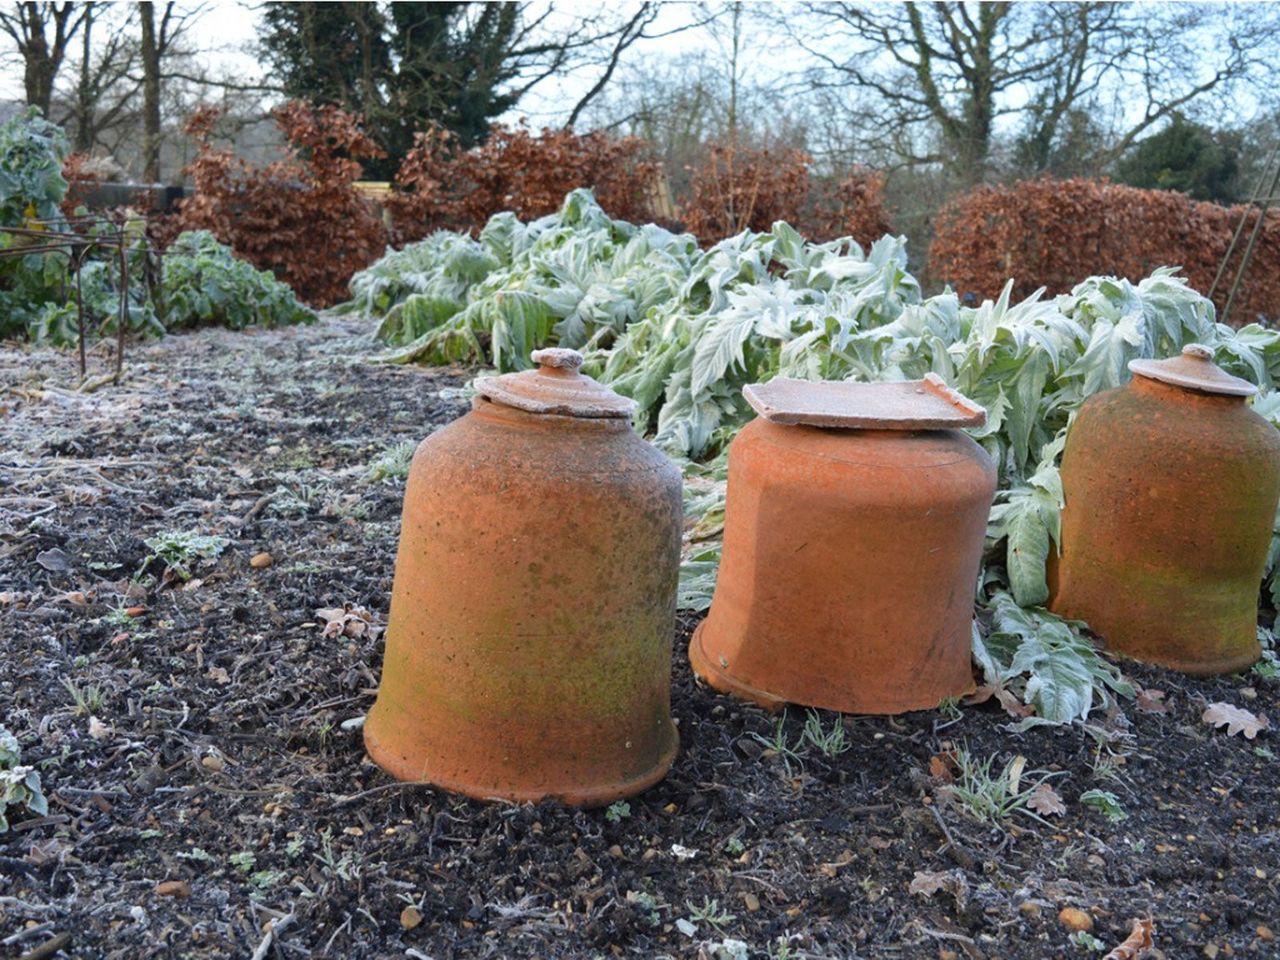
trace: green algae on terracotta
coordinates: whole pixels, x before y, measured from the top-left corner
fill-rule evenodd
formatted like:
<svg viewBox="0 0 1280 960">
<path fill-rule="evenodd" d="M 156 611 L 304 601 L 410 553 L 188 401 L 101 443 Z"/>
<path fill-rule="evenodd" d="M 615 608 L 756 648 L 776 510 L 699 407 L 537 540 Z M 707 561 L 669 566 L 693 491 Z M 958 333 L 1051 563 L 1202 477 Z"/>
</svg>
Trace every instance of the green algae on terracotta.
<svg viewBox="0 0 1280 960">
<path fill-rule="evenodd" d="M 1063 499 L 1061 554 L 1049 560 L 1050 609 L 1068 618 L 1084 620 L 1115 651 L 1143 661 L 1194 673 L 1226 673 L 1246 668 L 1261 656 L 1256 631 L 1258 598 L 1280 492 L 1280 433 L 1246 406 L 1245 399 L 1255 388 L 1214 366 L 1208 349 L 1194 344 L 1180 357 L 1164 361 L 1133 361 L 1134 379 L 1127 386 L 1097 394 L 1083 405 L 1069 433 L 1062 463 Z"/>
<path fill-rule="evenodd" d="M 678 739 L 670 714 L 670 641 L 674 624 L 682 516 L 680 474 L 672 462 L 636 435 L 629 423 L 631 403 L 576 372 L 582 357 L 570 351 L 551 351 L 538 370 L 483 383 L 470 413 L 422 442 L 408 479 L 380 690 L 364 729 L 370 756 L 401 780 L 425 780 L 473 797 L 528 801 L 555 798 L 574 804 L 599 805 L 640 791 L 663 777 L 675 754 Z"/>
</svg>

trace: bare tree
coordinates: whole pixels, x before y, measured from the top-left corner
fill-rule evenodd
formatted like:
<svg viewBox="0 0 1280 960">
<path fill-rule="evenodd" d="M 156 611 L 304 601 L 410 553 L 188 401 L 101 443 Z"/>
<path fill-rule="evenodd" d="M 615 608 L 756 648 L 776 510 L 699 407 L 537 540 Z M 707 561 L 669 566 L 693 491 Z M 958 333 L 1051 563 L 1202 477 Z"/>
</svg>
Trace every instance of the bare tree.
<svg viewBox="0 0 1280 960">
<path fill-rule="evenodd" d="M 76 81 L 74 87 L 55 92 L 52 108 L 54 119 L 68 128 L 76 152 L 89 152 L 100 143 L 106 132 L 136 120 L 136 96 L 140 84 L 131 76 L 136 70 L 138 44 L 133 34 L 132 9 L 124 4 L 87 3 L 81 33 L 81 57 L 75 68 Z"/>
<path fill-rule="evenodd" d="M 1276 38 L 1277 14 L 1265 5 L 1235 5 L 1076 3 L 1017 4 L 1013 3 L 910 2 L 902 4 L 812 3 L 787 24 L 793 35 L 820 65 L 811 75 L 818 88 L 846 90 L 858 97 L 852 112 L 870 139 L 889 144 L 904 164 L 939 164 L 962 183 L 979 180 L 987 173 L 1001 118 L 1017 114 L 1023 117 L 1028 162 L 1043 168 L 1067 117 L 1082 107 L 1108 116 L 1114 152 L 1122 151 L 1152 125 L 1209 93 L 1256 76 Z"/>
<path fill-rule="evenodd" d="M 23 2 L 13 4 L 9 10 L 0 9 L 0 27 L 14 42 L 24 65 L 24 83 L 27 103 L 40 108 L 45 116 L 49 115 L 54 86 L 69 45 L 82 25 L 87 11 L 87 4 L 68 2 Z"/>
</svg>

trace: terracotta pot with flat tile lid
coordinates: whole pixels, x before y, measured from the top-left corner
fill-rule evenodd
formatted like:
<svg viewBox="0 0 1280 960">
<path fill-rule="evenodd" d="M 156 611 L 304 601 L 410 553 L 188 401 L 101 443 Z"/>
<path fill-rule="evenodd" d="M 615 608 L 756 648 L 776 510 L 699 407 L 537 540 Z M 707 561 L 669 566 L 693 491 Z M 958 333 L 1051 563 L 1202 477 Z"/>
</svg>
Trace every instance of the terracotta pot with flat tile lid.
<svg viewBox="0 0 1280 960">
<path fill-rule="evenodd" d="M 812 382 L 781 379 L 747 387 L 743 394 L 760 415 L 740 432 L 730 447 L 725 530 L 720 573 L 709 614 L 693 635 L 689 650 L 695 671 L 714 687 L 770 708 L 793 703 L 854 713 L 894 713 L 931 707 L 973 689 L 970 650 L 974 598 L 988 513 L 996 485 L 996 471 L 987 453 L 958 428 L 984 424 L 986 412 L 930 374 L 924 380 L 892 383 Z"/>
<path fill-rule="evenodd" d="M 1069 431 L 1061 468 L 1064 497 L 1060 556 L 1050 555 L 1050 609 L 1064 616 L 1086 621 L 1111 649 L 1140 660 L 1193 673 L 1225 673 L 1246 668 L 1258 659 L 1257 607 L 1280 491 L 1280 433 L 1245 404 L 1257 388 L 1214 365 L 1209 348 L 1195 343 L 1171 360 L 1133 360 L 1128 366 L 1135 375 L 1128 385 L 1094 395 L 1083 405 Z"/>
<path fill-rule="evenodd" d="M 479 380 L 472 411 L 422 442 L 408 478 L 380 689 L 363 731 L 370 756 L 400 780 L 424 780 L 473 797 L 526 801 L 554 798 L 581 805 L 601 804 L 639 792 L 664 776 L 676 752 L 677 737 L 670 713 L 670 642 L 673 634 L 682 519 L 681 474 L 670 460 L 638 436 L 629 423 L 635 404 L 578 372 L 582 356 L 566 349 L 534 352 L 539 369 Z"/>
</svg>

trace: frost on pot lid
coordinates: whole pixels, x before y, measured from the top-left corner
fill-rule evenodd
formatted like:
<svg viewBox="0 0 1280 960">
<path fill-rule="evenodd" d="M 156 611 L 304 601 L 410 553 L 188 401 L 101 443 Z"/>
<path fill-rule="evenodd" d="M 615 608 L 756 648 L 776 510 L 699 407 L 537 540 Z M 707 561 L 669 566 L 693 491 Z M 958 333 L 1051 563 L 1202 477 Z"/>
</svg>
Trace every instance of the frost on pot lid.
<svg viewBox="0 0 1280 960">
<path fill-rule="evenodd" d="M 607 387 L 578 371 L 584 359 L 581 353 L 571 349 L 549 348 L 534 351 L 530 358 L 539 365 L 536 369 L 490 377 L 479 378 L 474 382 L 477 393 L 495 402 L 532 413 L 591 418 L 611 418 L 630 419 L 636 408 L 635 401 L 617 394 Z"/>
<path fill-rule="evenodd" d="M 1131 360 L 1127 367 L 1134 374 L 1188 389 L 1227 396 L 1248 397 L 1257 393 L 1257 387 L 1245 380 L 1228 374 L 1213 362 L 1211 349 L 1201 344 L 1190 344 L 1184 347 L 1180 356 L 1164 360 L 1142 359 Z"/>
<path fill-rule="evenodd" d="M 952 389 L 936 374 L 928 373 L 923 380 L 890 382 L 808 381 L 779 377 L 762 384 L 750 384 L 742 391 L 749 404 L 765 419 L 778 424 L 836 428 L 903 430 L 941 429 L 983 426 L 986 421 L 985 409 Z"/>
</svg>

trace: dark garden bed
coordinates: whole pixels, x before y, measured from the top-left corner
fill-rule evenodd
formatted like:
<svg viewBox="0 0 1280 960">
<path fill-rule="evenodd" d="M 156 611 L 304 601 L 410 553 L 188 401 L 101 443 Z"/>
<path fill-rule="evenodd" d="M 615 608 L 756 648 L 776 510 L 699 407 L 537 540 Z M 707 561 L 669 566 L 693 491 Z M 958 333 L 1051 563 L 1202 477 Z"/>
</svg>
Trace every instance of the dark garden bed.
<svg viewBox="0 0 1280 960">
<path fill-rule="evenodd" d="M 393 454 L 376 480 L 371 466 L 467 409 L 456 393 L 468 372 L 375 366 L 361 361 L 355 326 L 329 321 L 314 328 L 175 336 L 132 352 L 125 382 L 83 396 L 70 391 L 74 359 L 52 351 L 0 350 L 0 717 L 42 775 L 49 816 L 11 809 L 12 828 L 0 836 L 0 957 L 19 957 L 67 934 L 61 957 L 196 957 L 367 958 L 751 956 L 1048 958 L 1099 956 L 1125 938 L 1135 917 L 1154 920 L 1159 957 L 1276 956 L 1280 914 L 1280 762 L 1273 729 L 1250 741 L 1201 722 L 1207 703 L 1222 701 L 1276 717 L 1278 682 L 1253 675 L 1204 680 L 1128 665 L 1132 679 L 1165 692 L 1166 714 L 1128 703 L 1081 726 L 1016 733 L 996 702 L 894 718 L 845 718 L 845 752 L 830 749 L 840 717 L 819 715 L 820 735 L 802 743 L 806 712 L 792 710 L 782 726 L 787 753 L 774 749 L 776 718 L 716 695 L 692 680 L 684 645 L 697 618 L 682 615 L 674 643 L 674 704 L 683 746 L 668 779 L 642 796 L 604 811 L 471 803 L 422 787 L 399 786 L 367 761 L 355 723 L 372 704 L 383 651 L 376 625 L 388 607 L 403 485 Z M 1000 770 L 1015 756 L 1026 757 L 1023 786 L 1049 771 L 1066 813 L 983 824 L 949 794 L 944 780 L 957 749 Z M 317 610 L 349 604 L 370 611 L 376 627 L 357 636 L 327 636 Z M 186 559 L 187 580 L 153 556 L 160 536 Z M 1079 799 L 1089 789 L 1115 794 L 1116 819 Z M 1073 940 L 1065 920 L 1093 924 Z M 227 538 L 219 555 L 210 543 L 182 535 Z M 281 924 L 260 955 L 269 923 Z"/>
</svg>

